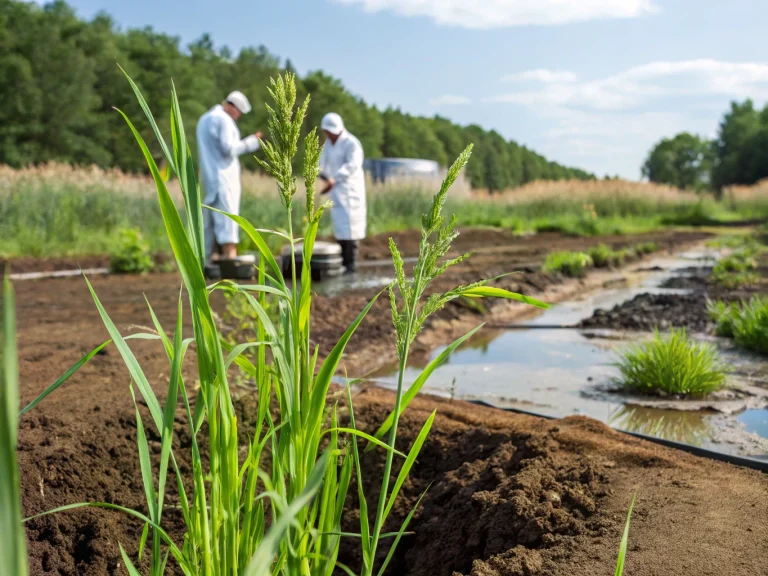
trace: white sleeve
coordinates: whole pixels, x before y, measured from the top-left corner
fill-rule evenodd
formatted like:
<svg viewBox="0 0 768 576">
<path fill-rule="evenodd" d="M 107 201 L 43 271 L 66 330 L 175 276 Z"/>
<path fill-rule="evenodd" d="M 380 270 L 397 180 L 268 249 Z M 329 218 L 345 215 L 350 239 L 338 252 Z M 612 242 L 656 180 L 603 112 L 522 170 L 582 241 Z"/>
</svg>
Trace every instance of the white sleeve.
<svg viewBox="0 0 768 576">
<path fill-rule="evenodd" d="M 344 162 L 333 177 L 338 182 L 343 182 L 353 173 L 357 170 L 362 170 L 364 155 L 362 147 L 358 142 L 352 141 L 345 152 L 345 157 Z"/>
<path fill-rule="evenodd" d="M 215 141 L 218 143 L 222 155 L 230 157 L 235 157 L 258 150 L 260 146 L 258 138 L 254 135 L 250 135 L 244 139 L 240 139 L 239 134 L 236 130 L 232 130 L 223 122 L 219 120 L 214 128 L 217 132 Z"/>
</svg>

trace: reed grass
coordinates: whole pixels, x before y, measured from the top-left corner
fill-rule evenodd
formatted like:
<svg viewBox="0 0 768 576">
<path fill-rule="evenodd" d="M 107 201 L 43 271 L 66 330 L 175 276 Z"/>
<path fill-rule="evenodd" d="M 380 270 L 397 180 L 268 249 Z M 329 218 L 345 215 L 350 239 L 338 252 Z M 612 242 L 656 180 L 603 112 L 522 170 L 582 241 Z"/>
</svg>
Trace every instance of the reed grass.
<svg viewBox="0 0 768 576">
<path fill-rule="evenodd" d="M 54 256 L 107 254 L 119 239 L 119 229 L 138 225 L 153 251 L 170 251 L 160 210 L 154 198 L 154 184 L 151 177 L 90 168 L 74 168 L 58 163 L 16 170 L 0 166 L 0 256 Z M 720 203 L 709 197 L 664 186 L 611 180 L 607 181 L 577 181 L 537 182 L 493 196 L 470 191 L 464 186 L 448 195 L 446 209 L 458 215 L 458 226 L 494 226 L 520 232 L 555 231 L 582 236 L 637 233 L 669 226 L 693 226 L 768 215 L 768 195 L 740 189 L 728 192 Z M 430 181 L 397 180 L 382 184 L 368 183 L 369 229 L 372 234 L 419 228 L 419 217 L 431 204 Z M 274 194 L 275 180 L 270 175 L 245 171 L 242 176 L 243 194 L 240 213 L 258 228 L 279 229 L 284 228 L 284 208 Z M 170 196 L 179 207 L 183 207 L 183 195 L 178 181 L 170 170 L 171 178 L 166 185 Z M 326 215 L 320 222 L 318 234 L 324 237 L 332 232 Z M 296 222 L 305 217 L 304 208 L 298 205 L 293 207 Z M 304 183 L 298 182 L 297 193 L 305 193 Z"/>
</svg>

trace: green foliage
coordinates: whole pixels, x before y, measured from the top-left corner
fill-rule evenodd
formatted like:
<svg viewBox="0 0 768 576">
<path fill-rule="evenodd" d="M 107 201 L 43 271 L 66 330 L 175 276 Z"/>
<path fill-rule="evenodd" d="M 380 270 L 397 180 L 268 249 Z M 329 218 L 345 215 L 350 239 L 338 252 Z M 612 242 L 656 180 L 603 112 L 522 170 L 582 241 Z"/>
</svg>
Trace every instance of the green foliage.
<svg viewBox="0 0 768 576">
<path fill-rule="evenodd" d="M 744 302 L 740 305 L 735 303 L 714 302 L 708 303 L 708 310 L 710 317 L 716 324 L 716 333 L 721 336 L 733 338 L 737 344 L 745 348 L 763 354 L 768 354 L 768 296 L 753 296 L 748 302 Z"/>
<path fill-rule="evenodd" d="M 123 77 L 113 64 L 120 62 L 144 93 L 147 100 L 167 109 L 172 103 L 165 82 L 172 77 L 181 96 L 178 106 L 185 117 L 195 119 L 237 87 L 254 102 L 254 110 L 239 121 L 244 134 L 264 129 L 271 116 L 259 103 L 271 98 L 263 79 L 285 72 L 294 73 L 288 61 L 284 64 L 264 47 L 244 47 L 235 54 L 225 46 L 216 46 L 207 34 L 185 47 L 177 38 L 148 28 L 121 30 L 103 12 L 90 21 L 80 20 L 72 8 L 60 0 L 46 6 L 14 0 L 0 0 L 0 27 L 3 48 L 0 69 L 0 163 L 16 167 L 56 160 L 78 164 L 120 168 L 127 171 L 146 171 L 143 155 L 128 140 L 114 136 L 121 131 L 121 119 L 111 111 L 114 105 L 131 117 L 142 112 L 136 101 L 123 91 Z M 476 143 L 479 172 L 472 172 L 471 182 L 476 188 L 503 189 L 536 179 L 594 178 L 583 170 L 564 167 L 480 127 L 461 127 L 444 119 L 410 116 L 392 108 L 382 112 L 348 91 L 339 80 L 315 70 L 295 82 L 298 98 L 312 92 L 315 105 L 298 128 L 302 137 L 319 124 L 323 114 L 332 110 L 342 115 L 347 126 L 360 140 L 368 158 L 391 156 L 434 159 L 444 166 L 472 141 Z M 170 120 L 165 114 L 156 121 L 164 134 L 170 129 Z M 157 141 L 149 144 L 155 159 L 162 157 Z M 145 124 L 138 131 L 146 141 L 153 135 Z M 258 169 L 256 162 L 246 158 L 245 168 Z M 194 136 L 188 141 L 194 155 Z"/>
<path fill-rule="evenodd" d="M 654 146 L 642 168 L 642 174 L 652 182 L 667 184 L 684 189 L 702 189 L 708 187 L 713 159 L 713 151 L 711 142 L 697 136 L 685 132 L 677 135 L 672 138 L 664 138 Z"/>
<path fill-rule="evenodd" d="M 707 312 L 709 317 L 715 324 L 715 332 L 717 336 L 733 338 L 734 334 L 734 323 L 738 318 L 740 314 L 740 308 L 738 304 L 734 302 L 727 303 L 723 301 L 717 301 L 707 300 Z"/>
<path fill-rule="evenodd" d="M 713 269 L 712 276 L 714 280 L 727 288 L 732 289 L 744 287 L 744 286 L 754 284 L 759 281 L 760 277 L 755 271 L 757 270 L 757 263 L 754 257 L 755 252 L 749 248 L 742 248 L 730 255 L 723 258 L 717 262 Z"/>
<path fill-rule="evenodd" d="M 621 352 L 619 360 L 616 364 L 622 376 L 618 382 L 628 390 L 645 394 L 656 394 L 660 393 L 699 396 L 713 392 L 723 387 L 726 380 L 727 366 L 721 362 L 714 346 L 708 343 L 695 343 L 689 339 L 685 329 L 674 329 L 665 337 L 655 330 L 653 340 L 635 345 Z"/>
<path fill-rule="evenodd" d="M 564 251 L 547 254 L 543 270 L 550 273 L 555 272 L 560 272 L 571 277 L 580 277 L 584 276 L 589 268 L 593 267 L 594 263 L 590 255 L 583 252 L 568 252 Z"/>
<path fill-rule="evenodd" d="M 109 268 L 112 273 L 145 273 L 153 269 L 154 264 L 149 244 L 143 238 L 140 230 L 132 228 L 118 230 L 118 238 L 111 251 Z"/>
<path fill-rule="evenodd" d="M 646 255 L 651 254 L 658 251 L 660 246 L 655 242 L 646 242 L 639 244 L 635 245 L 634 248 L 639 255 Z"/>
<path fill-rule="evenodd" d="M 687 133 L 682 133 L 670 139 L 664 139 L 653 147 L 643 168 L 643 173 L 653 181 L 666 183 L 686 188 L 713 188 L 721 194 L 723 188 L 732 185 L 750 185 L 768 177 L 768 105 L 761 110 L 755 108 L 753 101 L 748 99 L 743 102 L 732 102 L 730 108 L 721 120 L 717 136 L 712 143 Z"/>
<path fill-rule="evenodd" d="M 727 235 L 719 236 L 707 242 L 706 245 L 709 247 L 723 249 L 721 248 L 740 249 L 751 250 L 756 252 L 762 249 L 762 245 L 754 235 L 750 234 L 736 234 L 734 235 Z"/>
<path fill-rule="evenodd" d="M 592 260 L 593 264 L 596 268 L 615 267 L 623 265 L 626 257 L 625 252 L 621 250 L 617 251 L 604 244 L 599 244 L 601 245 L 591 247 L 585 252 Z"/>
</svg>

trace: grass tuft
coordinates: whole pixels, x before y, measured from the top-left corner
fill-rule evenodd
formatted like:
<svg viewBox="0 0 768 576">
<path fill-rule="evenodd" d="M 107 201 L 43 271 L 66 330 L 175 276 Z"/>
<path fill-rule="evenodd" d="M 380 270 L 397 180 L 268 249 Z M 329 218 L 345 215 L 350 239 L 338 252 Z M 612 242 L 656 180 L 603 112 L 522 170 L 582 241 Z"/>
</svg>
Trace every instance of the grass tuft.
<svg viewBox="0 0 768 576">
<path fill-rule="evenodd" d="M 723 387 L 726 380 L 727 366 L 720 361 L 716 349 L 710 343 L 692 343 L 684 329 L 674 329 L 664 338 L 657 330 L 652 340 L 635 345 L 621 353 L 619 361 L 615 364 L 622 375 L 618 381 L 625 389 L 645 394 L 656 394 L 663 393 L 675 395 L 696 396 L 706 395 Z"/>
<path fill-rule="evenodd" d="M 718 301 L 708 303 L 708 310 L 710 317 L 716 324 L 716 335 L 733 338 L 737 344 L 744 348 L 763 354 L 768 354 L 768 296 L 754 296 L 747 302 L 740 304 Z"/>
<path fill-rule="evenodd" d="M 149 243 L 145 241 L 139 229 L 133 228 L 126 228 L 119 231 L 118 239 L 112 249 L 109 268 L 111 273 L 145 273 L 153 270 L 154 264 Z"/>
<path fill-rule="evenodd" d="M 570 277 L 583 277 L 586 273 L 588 269 L 594 266 L 593 258 L 588 254 L 583 252 L 570 252 L 565 251 L 548 254 L 544 266 L 544 271 L 549 273 L 558 272 Z"/>
</svg>

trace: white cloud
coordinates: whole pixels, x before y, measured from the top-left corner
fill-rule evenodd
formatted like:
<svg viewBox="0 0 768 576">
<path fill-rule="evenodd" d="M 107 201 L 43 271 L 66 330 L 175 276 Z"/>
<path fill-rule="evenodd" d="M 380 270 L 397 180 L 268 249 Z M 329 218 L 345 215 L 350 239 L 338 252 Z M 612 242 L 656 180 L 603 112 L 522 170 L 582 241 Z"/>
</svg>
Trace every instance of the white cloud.
<svg viewBox="0 0 768 576">
<path fill-rule="evenodd" d="M 492 97 L 488 101 L 507 102 L 540 107 L 571 107 L 602 110 L 625 110 L 640 106 L 662 97 L 718 95 L 734 98 L 768 98 L 768 64 L 748 62 L 744 63 L 700 59 L 674 62 L 658 61 L 630 68 L 617 74 L 596 80 L 578 81 L 575 74 L 563 71 L 533 70 L 506 76 L 501 80 L 509 79 L 538 81 L 545 85 L 536 88 L 507 93 Z"/>
<path fill-rule="evenodd" d="M 619 18 L 633 18 L 658 11 L 653 0 L 334 0 L 340 4 L 359 5 L 369 12 L 389 11 L 404 17 L 426 17 L 441 25 L 478 29 L 501 28 L 530 25 L 556 25 L 600 19 Z"/>
<path fill-rule="evenodd" d="M 431 105 L 437 107 L 445 106 L 449 106 L 466 105 L 471 104 L 471 99 L 465 96 L 445 94 L 433 99 L 430 102 Z"/>
<path fill-rule="evenodd" d="M 541 82 L 545 84 L 563 83 L 576 82 L 579 78 L 576 74 L 567 70 L 547 70 L 542 67 L 537 70 L 527 70 L 524 72 L 516 72 L 513 74 L 507 74 L 501 77 L 501 82 Z"/>
<path fill-rule="evenodd" d="M 517 73 L 508 74 L 502 77 L 502 82 L 530 82 L 553 83 L 571 83 L 578 81 L 578 76 L 574 73 L 570 71 L 556 71 L 544 69 L 536 69 Z"/>
<path fill-rule="evenodd" d="M 595 79 L 585 79 L 563 70 L 529 70 L 502 77 L 503 82 L 511 80 L 518 83 L 506 87 L 507 92 L 486 98 L 486 102 L 506 102 L 525 106 L 536 116 L 543 127 L 534 138 L 534 147 L 546 155 L 564 163 L 580 165 L 597 172 L 620 173 L 626 177 L 637 177 L 642 163 L 652 145 L 663 137 L 687 130 L 710 138 L 716 133 L 718 122 L 731 100 L 754 99 L 759 105 L 768 100 L 768 62 L 730 62 L 708 59 L 695 59 L 680 61 L 658 61 L 628 68 L 615 74 Z"/>
</svg>

